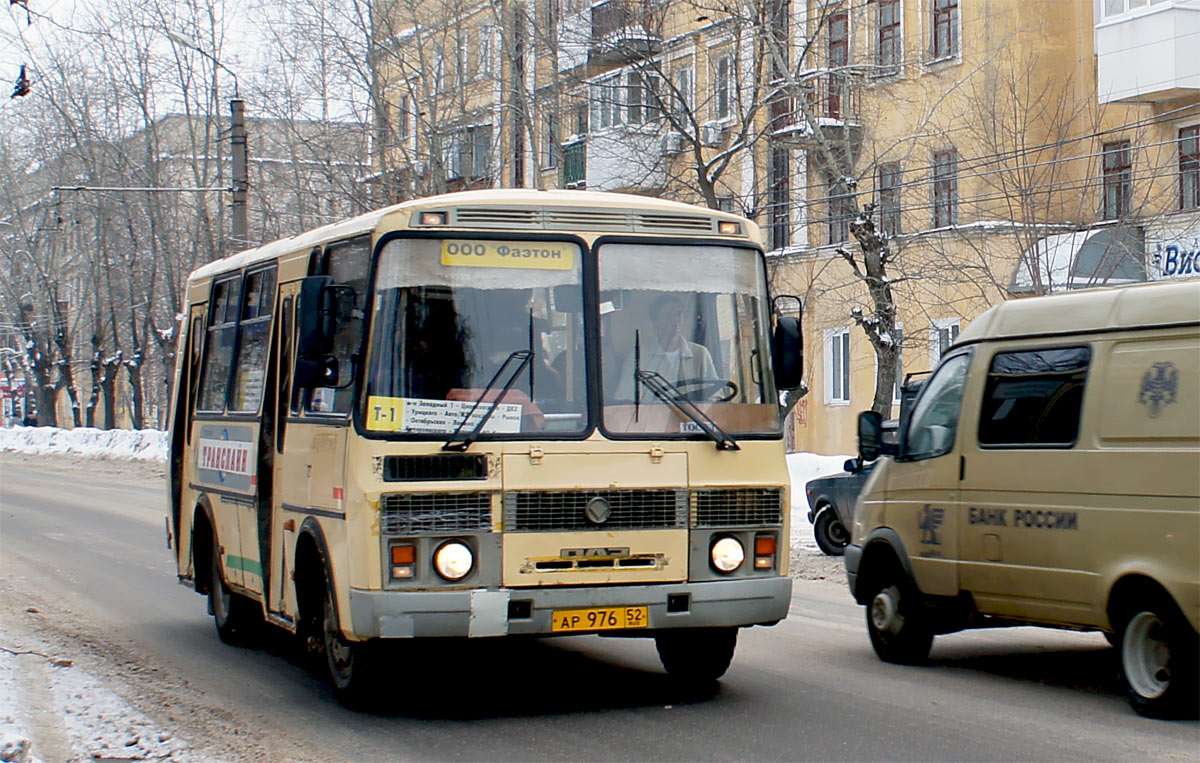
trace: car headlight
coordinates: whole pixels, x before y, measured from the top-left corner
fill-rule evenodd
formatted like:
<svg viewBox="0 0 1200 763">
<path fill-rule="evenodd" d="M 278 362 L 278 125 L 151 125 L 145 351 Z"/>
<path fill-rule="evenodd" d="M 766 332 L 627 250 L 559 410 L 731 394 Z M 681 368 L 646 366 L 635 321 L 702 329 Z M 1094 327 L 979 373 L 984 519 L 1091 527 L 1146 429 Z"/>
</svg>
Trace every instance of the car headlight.
<svg viewBox="0 0 1200 763">
<path fill-rule="evenodd" d="M 438 574 L 445 579 L 451 581 L 457 581 L 467 576 L 473 567 L 473 554 L 470 548 L 462 542 L 450 541 L 439 547 L 433 556 L 434 566 Z"/>
<path fill-rule="evenodd" d="M 710 554 L 713 567 L 718 571 L 725 573 L 729 573 L 738 569 L 745 560 L 745 551 L 740 541 L 736 537 L 727 536 L 719 539 L 711 547 Z"/>
</svg>

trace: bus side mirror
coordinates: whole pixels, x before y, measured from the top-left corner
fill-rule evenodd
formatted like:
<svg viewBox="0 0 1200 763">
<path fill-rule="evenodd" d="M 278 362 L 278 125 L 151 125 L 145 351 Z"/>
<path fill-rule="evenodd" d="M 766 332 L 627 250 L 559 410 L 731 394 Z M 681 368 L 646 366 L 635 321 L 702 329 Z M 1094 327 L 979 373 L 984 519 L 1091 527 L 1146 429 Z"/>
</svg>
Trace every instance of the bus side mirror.
<svg viewBox="0 0 1200 763">
<path fill-rule="evenodd" d="M 781 316 L 777 319 L 772 340 L 772 352 L 777 388 L 784 390 L 793 390 L 801 387 L 803 380 L 803 343 L 800 318 L 791 316 Z"/>
<path fill-rule="evenodd" d="M 302 281 L 297 303 L 297 349 L 293 383 L 300 388 L 337 386 L 338 381 L 338 361 L 331 353 L 335 331 L 336 305 L 337 300 L 332 278 L 328 276 L 309 276 Z"/>
<path fill-rule="evenodd" d="M 878 412 L 872 411 L 863 411 L 858 415 L 857 426 L 859 461 L 864 463 L 876 460 L 881 454 L 883 446 L 882 439 L 882 418 Z"/>
</svg>

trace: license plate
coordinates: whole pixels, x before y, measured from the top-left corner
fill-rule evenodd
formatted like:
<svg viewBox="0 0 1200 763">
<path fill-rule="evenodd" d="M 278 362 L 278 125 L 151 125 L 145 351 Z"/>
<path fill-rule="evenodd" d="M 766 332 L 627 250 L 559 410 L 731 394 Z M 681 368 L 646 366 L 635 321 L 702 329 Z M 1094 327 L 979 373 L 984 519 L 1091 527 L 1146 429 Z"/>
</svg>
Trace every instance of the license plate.
<svg viewBox="0 0 1200 763">
<path fill-rule="evenodd" d="M 640 628 L 648 628 L 648 609 L 645 605 L 631 607 L 611 607 L 553 611 L 552 619 L 552 632 L 575 632 Z"/>
</svg>

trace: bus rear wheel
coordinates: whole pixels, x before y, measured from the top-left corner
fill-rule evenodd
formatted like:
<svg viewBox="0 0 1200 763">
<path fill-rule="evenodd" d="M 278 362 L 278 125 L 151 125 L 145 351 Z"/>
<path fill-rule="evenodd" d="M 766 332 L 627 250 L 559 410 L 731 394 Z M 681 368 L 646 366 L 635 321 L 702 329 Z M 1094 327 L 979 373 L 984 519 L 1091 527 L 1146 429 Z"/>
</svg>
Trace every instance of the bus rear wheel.
<svg viewBox="0 0 1200 763">
<path fill-rule="evenodd" d="M 223 643 L 236 646 L 244 646 L 252 644 L 260 632 L 262 624 L 261 613 L 254 602 L 240 595 L 231 592 L 224 582 L 220 563 L 219 548 L 214 539 L 213 551 L 210 555 L 211 563 L 211 575 L 209 587 L 209 610 L 213 617 L 218 636 Z"/>
<path fill-rule="evenodd" d="M 738 627 L 719 627 L 715 628 L 691 628 L 661 631 L 655 635 L 656 646 L 662 665 L 672 678 L 687 685 L 699 688 L 712 685 L 725 674 L 730 665 L 736 648 Z"/>
<path fill-rule="evenodd" d="M 332 686 L 339 703 L 348 708 L 355 709 L 364 709 L 377 698 L 379 682 L 378 646 L 370 642 L 351 642 L 342 637 L 332 590 L 326 585 L 322 615 L 322 649 Z"/>
</svg>

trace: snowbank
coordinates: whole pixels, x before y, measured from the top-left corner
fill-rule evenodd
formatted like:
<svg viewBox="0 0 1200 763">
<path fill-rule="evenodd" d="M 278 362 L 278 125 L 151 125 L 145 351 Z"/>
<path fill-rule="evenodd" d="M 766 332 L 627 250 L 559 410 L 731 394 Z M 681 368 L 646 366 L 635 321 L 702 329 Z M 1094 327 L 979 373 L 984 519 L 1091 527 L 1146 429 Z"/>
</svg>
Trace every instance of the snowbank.
<svg viewBox="0 0 1200 763">
<path fill-rule="evenodd" d="M 51 455 L 66 454 L 105 459 L 165 463 L 167 458 L 167 441 L 165 432 L 158 430 L 104 430 L 92 428 L 63 429 L 51 427 L 13 427 L 0 429 L 0 451 L 15 452 L 38 455 Z"/>
<path fill-rule="evenodd" d="M 841 455 L 829 456 L 803 452 L 788 454 L 787 460 L 791 484 L 791 524 L 790 541 L 793 548 L 806 548 L 812 550 L 817 548 L 811 527 L 807 517 L 808 505 L 805 489 L 807 482 L 818 477 L 842 472 L 844 463 L 849 456 Z"/>
</svg>

